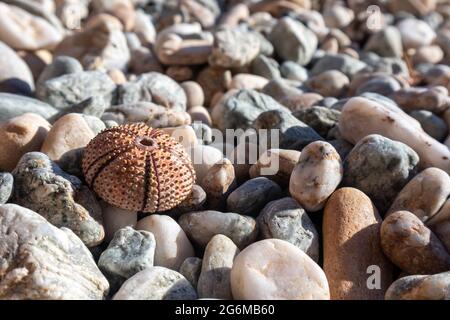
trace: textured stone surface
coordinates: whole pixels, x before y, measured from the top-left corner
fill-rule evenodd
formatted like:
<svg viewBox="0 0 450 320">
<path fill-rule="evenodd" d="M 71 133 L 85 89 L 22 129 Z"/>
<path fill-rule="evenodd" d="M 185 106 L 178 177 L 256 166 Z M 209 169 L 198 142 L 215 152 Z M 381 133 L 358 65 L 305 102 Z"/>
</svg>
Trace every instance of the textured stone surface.
<svg viewBox="0 0 450 320">
<path fill-rule="evenodd" d="M 14 179 L 12 175 L 8 172 L 1 172 L 0 175 L 0 204 L 4 204 L 10 199 L 13 189 Z"/>
<path fill-rule="evenodd" d="M 137 231 L 130 227 L 126 227 L 117 231 L 109 244 L 107 249 L 101 253 L 98 263 L 100 269 L 108 279 L 112 288 L 119 288 L 123 282 L 135 274 L 145 269 L 153 266 L 153 262 L 156 244 L 155 239 L 152 233 L 143 230 Z"/>
<path fill-rule="evenodd" d="M 403 270 L 409 274 L 434 274 L 450 270 L 450 255 L 444 246 L 434 233 L 424 225 L 422 221 L 416 216 L 410 212 L 406 211 L 396 211 L 390 215 L 383 221 L 381 229 L 381 243 L 383 250 L 390 260 Z"/>
<path fill-rule="evenodd" d="M 274 182 L 264 177 L 257 177 L 259 178 L 254 178 L 247 181 L 231 193 L 227 199 L 227 208 L 229 211 L 252 216 L 257 216 L 262 208 L 269 202 L 281 197 L 282 191 L 280 187 Z"/>
<path fill-rule="evenodd" d="M 13 172 L 15 182 L 14 185 L 14 194 L 13 198 L 14 202 L 30 209 L 38 213 L 48 220 L 49 222 L 58 227 L 66 227 L 70 229 L 89 247 L 91 247 L 101 243 L 104 237 L 104 232 L 101 220 L 101 209 L 94 195 L 77 177 L 69 175 L 64 172 L 43 153 L 35 152 L 31 152 L 24 155 Z"/>
<path fill-rule="evenodd" d="M 68 74 L 82 72 L 83 68 L 79 61 L 74 58 L 67 56 L 58 56 L 49 64 L 45 67 L 39 76 L 37 80 L 37 87 L 44 85 L 46 81 L 55 78 Z"/>
<path fill-rule="evenodd" d="M 388 57 L 392 56 L 397 57 L 401 57 L 403 51 L 402 40 L 401 35 L 398 29 L 394 26 L 388 26 L 375 33 L 370 37 L 365 46 L 363 50 L 370 51 L 376 53 L 381 56 Z"/>
<path fill-rule="evenodd" d="M 371 198 L 378 210 L 383 213 L 387 210 L 396 196 L 408 182 L 417 172 L 417 167 L 419 158 L 415 151 L 403 143 L 391 140 L 380 135 L 373 134 L 366 137 L 359 141 L 346 158 L 344 164 L 344 178 L 343 183 L 347 186 L 354 187 L 362 191 Z"/>
<path fill-rule="evenodd" d="M 180 268 L 179 272 L 191 283 L 194 288 L 197 288 L 198 281 L 200 274 L 202 266 L 202 259 L 201 259 L 197 257 L 188 257 L 190 258 L 185 259 Z"/>
<path fill-rule="evenodd" d="M 298 110 L 293 112 L 293 115 L 298 119 L 312 128 L 322 137 L 326 137 L 331 129 L 336 126 L 338 122 L 340 113 L 339 111 L 320 106 L 311 106 L 313 107 Z"/>
<path fill-rule="evenodd" d="M 418 121 L 421 125 L 425 132 L 435 139 L 439 141 L 443 140 L 447 137 L 448 131 L 448 127 L 445 121 L 441 118 L 429 111 L 425 110 L 415 110 L 409 114 Z"/>
<path fill-rule="evenodd" d="M 270 202 L 263 209 L 257 219 L 260 235 L 263 239 L 269 239 L 273 238 L 287 241 L 293 244 L 306 253 L 316 262 L 318 262 L 319 256 L 319 235 L 314 225 L 303 208 L 292 198 L 288 197 Z"/>
<path fill-rule="evenodd" d="M 339 155 L 332 145 L 327 142 L 317 141 L 306 146 L 302 151 L 298 162 L 292 172 L 289 185 L 289 192 L 293 198 L 299 202 L 306 210 L 314 212 L 323 208 L 327 199 L 334 191 L 341 182 L 343 174 L 343 167 L 341 159 Z"/>
<path fill-rule="evenodd" d="M 163 267 L 151 267 L 141 271 L 126 281 L 115 295 L 113 299 L 116 300 L 192 300 L 197 299 L 197 293 L 187 279 L 177 272 Z"/>
<path fill-rule="evenodd" d="M 300 22 L 289 17 L 285 17 L 280 19 L 273 29 L 269 36 L 270 41 L 274 46 L 276 52 L 283 60 L 290 60 L 298 63 L 301 65 L 306 65 L 311 59 L 315 50 L 316 50 L 318 42 L 316 35 L 309 29 Z"/>
<path fill-rule="evenodd" d="M 263 299 L 312 300 L 329 300 L 330 294 L 327 279 L 322 269 L 310 258 L 302 251 L 291 243 L 277 239 L 266 239 L 255 243 L 246 248 L 235 258 L 231 274 L 231 286 L 234 299 L 253 299 L 258 300 Z"/>
<path fill-rule="evenodd" d="M 5 121 L 20 115 L 31 112 L 39 115 L 46 119 L 48 119 L 57 113 L 57 110 L 50 105 L 39 100 L 18 95 L 0 92 L 0 121 Z"/>
<path fill-rule="evenodd" d="M 73 232 L 66 228 L 59 229 L 49 223 L 40 215 L 30 210 L 14 204 L 0 205 L 0 254 L 2 267 L 0 273 L 0 299 L 102 299 L 106 296 L 109 286 L 107 281 L 95 264 L 91 254 L 81 241 Z"/>
<path fill-rule="evenodd" d="M 345 93 L 350 82 L 348 77 L 340 71 L 336 70 L 327 70 L 312 77 L 307 80 L 305 84 L 309 89 L 324 96 L 340 97 Z"/>
<path fill-rule="evenodd" d="M 403 277 L 397 280 L 391 285 L 386 293 L 385 299 L 388 300 L 450 300 L 450 272 L 444 272 L 432 275 L 414 275 Z"/>
<path fill-rule="evenodd" d="M 392 265 L 383 254 L 380 244 L 380 234 L 381 218 L 371 201 L 365 194 L 355 188 L 341 188 L 334 192 L 329 199 L 324 210 L 323 226 L 324 270 L 329 282 L 332 299 L 344 300 L 348 299 L 352 300 L 383 299 L 385 292 L 392 281 L 393 273 Z M 369 289 L 367 280 L 370 275 L 368 271 L 370 266 L 378 266 L 379 288 Z"/>
<path fill-rule="evenodd" d="M 84 71 L 86 72 L 81 72 L 66 74 L 59 77 L 48 80 L 39 88 L 37 95 L 41 100 L 45 101 L 58 109 L 66 109 L 91 97 L 96 96 L 102 96 L 106 101 L 110 101 L 112 93 L 116 86 L 109 76 L 105 73 L 100 71 Z"/>
<path fill-rule="evenodd" d="M 231 240 L 222 234 L 218 234 L 211 238 L 206 247 L 202 262 L 201 272 L 198 281 L 197 290 L 200 298 L 232 299 L 232 296 L 230 280 L 230 275 L 235 257 L 239 252 L 239 250 Z"/>
<path fill-rule="evenodd" d="M 230 212 L 222 212 L 211 210 L 205 211 L 191 212 L 183 215 L 179 218 L 178 222 L 189 238 L 195 243 L 201 247 L 205 247 L 214 235 L 221 234 L 226 236 L 229 238 L 241 249 L 254 242 L 258 233 L 256 223 L 253 218 Z"/>
<path fill-rule="evenodd" d="M 346 75 L 351 78 L 354 75 L 359 71 L 363 69 L 367 65 L 361 61 L 347 55 L 341 54 L 327 54 L 316 62 L 311 70 L 311 75 L 316 75 L 328 70 L 338 70 Z"/>
<path fill-rule="evenodd" d="M 51 127 L 51 126 L 45 119 L 38 115 L 33 113 L 27 113 L 3 122 L 0 126 L 0 170 L 12 171 L 15 167 L 20 159 L 25 153 L 33 151 L 39 151 Z"/>
</svg>

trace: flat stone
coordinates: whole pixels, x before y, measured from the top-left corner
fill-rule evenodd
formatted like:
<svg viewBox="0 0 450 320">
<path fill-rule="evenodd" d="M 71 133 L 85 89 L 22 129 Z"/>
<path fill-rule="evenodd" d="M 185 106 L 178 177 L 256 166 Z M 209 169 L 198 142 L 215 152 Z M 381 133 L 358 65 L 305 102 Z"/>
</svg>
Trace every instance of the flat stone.
<svg viewBox="0 0 450 320">
<path fill-rule="evenodd" d="M 59 229 L 48 222 L 40 215 L 30 210 L 14 204 L 0 205 L 0 241 L 2 245 L 0 249 L 0 259 L 2 266 L 0 273 L 0 299 L 23 300 L 61 300 L 65 299 L 74 300 L 103 299 L 108 292 L 109 284 L 96 265 L 89 251 L 78 237 L 70 230 L 66 228 Z"/>
<path fill-rule="evenodd" d="M 187 279 L 177 272 L 163 267 L 156 267 L 158 266 L 145 269 L 136 274 L 127 280 L 113 298 L 113 300 L 193 300 L 197 299 L 197 293 Z"/>
<path fill-rule="evenodd" d="M 6 93 L 0 93 L 0 121 L 6 121 L 17 116 L 22 115 L 26 113 L 34 113 L 46 119 L 50 118 L 57 113 L 57 110 L 50 105 L 46 103 L 39 100 L 18 95 Z"/>
<path fill-rule="evenodd" d="M 242 299 L 260 300 L 264 299 L 311 300 L 326 300 L 330 299 L 330 293 L 326 276 L 320 267 L 306 254 L 297 247 L 287 241 L 276 239 L 266 239 L 255 243 L 249 246 L 245 249 L 235 258 L 231 274 L 231 285 L 233 298 L 237 300 Z"/>
<path fill-rule="evenodd" d="M 101 219 L 101 209 L 94 195 L 77 177 L 69 175 L 61 170 L 60 167 L 50 160 L 45 154 L 37 152 L 29 152 L 22 157 L 19 162 L 13 173 L 15 182 L 13 201 L 38 213 L 48 220 L 49 222 L 58 227 L 66 227 L 74 232 L 88 247 L 92 247 L 102 242 L 104 237 L 104 231 Z"/>
<path fill-rule="evenodd" d="M 218 234 L 224 235 L 231 239 L 238 247 L 242 249 L 251 243 L 255 241 L 258 233 L 256 222 L 253 218 L 230 212 L 222 212 L 211 210 L 204 211 L 192 212 L 183 215 L 179 218 L 178 222 L 189 238 L 196 244 L 201 247 L 205 247 L 212 238 L 214 236 Z"/>
</svg>

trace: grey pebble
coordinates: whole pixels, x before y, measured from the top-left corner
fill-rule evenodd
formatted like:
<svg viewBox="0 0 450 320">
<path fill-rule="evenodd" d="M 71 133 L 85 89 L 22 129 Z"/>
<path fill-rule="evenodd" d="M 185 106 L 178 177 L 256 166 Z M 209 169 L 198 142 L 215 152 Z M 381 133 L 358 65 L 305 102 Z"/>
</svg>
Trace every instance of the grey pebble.
<svg viewBox="0 0 450 320">
<path fill-rule="evenodd" d="M 13 188 L 14 180 L 14 178 L 12 174 L 8 172 L 1 172 L 0 175 L 0 204 L 4 204 L 7 203 L 11 196 Z"/>
</svg>

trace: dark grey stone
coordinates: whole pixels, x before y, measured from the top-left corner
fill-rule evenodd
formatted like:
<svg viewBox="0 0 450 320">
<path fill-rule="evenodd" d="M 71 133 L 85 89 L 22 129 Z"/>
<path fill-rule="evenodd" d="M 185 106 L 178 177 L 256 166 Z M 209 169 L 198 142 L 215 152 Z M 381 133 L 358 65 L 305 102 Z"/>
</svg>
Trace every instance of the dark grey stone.
<svg viewBox="0 0 450 320">
<path fill-rule="evenodd" d="M 298 119 L 306 124 L 315 130 L 319 134 L 323 137 L 327 137 L 329 130 L 335 126 L 338 122 L 340 114 L 339 111 L 319 106 L 314 106 L 312 107 L 298 110 L 293 112 L 293 115 Z"/>
</svg>

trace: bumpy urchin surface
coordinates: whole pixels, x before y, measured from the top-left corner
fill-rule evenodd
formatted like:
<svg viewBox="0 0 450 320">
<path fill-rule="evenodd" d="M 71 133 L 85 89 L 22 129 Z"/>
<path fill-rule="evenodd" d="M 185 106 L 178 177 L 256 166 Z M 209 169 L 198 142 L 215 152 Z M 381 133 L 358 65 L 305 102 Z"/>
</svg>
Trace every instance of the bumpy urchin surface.
<svg viewBox="0 0 450 320">
<path fill-rule="evenodd" d="M 168 210 L 175 207 L 188 196 L 195 181 L 195 173 L 190 158 L 181 145 L 168 135 L 159 130 L 141 123 L 116 126 L 103 131 L 90 141 L 85 150 L 82 163 L 83 172 L 87 183 L 103 200 L 117 207 L 135 211 L 152 212 Z"/>
</svg>

